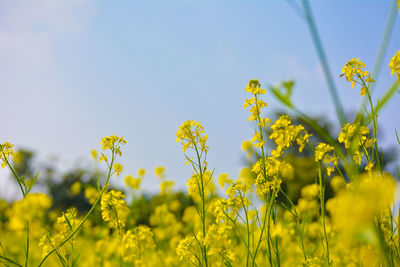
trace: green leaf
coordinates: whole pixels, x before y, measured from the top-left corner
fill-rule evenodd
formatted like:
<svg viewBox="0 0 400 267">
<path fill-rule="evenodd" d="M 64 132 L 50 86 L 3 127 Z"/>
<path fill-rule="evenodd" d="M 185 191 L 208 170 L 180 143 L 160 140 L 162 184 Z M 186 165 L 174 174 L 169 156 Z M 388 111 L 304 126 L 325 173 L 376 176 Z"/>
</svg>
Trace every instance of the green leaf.
<svg viewBox="0 0 400 267">
<path fill-rule="evenodd" d="M 72 226 L 69 220 L 65 214 L 64 212 L 63 215 L 63 216 L 65 220 L 67 223 L 67 224 L 69 227 L 72 233 L 73 229 Z"/>
<path fill-rule="evenodd" d="M 13 260 L 7 257 L 3 256 L 0 255 L 0 259 L 2 259 L 8 262 L 17 266 L 18 266 L 22 267 L 23 266 L 19 264 Z"/>
<path fill-rule="evenodd" d="M 293 105 L 291 101 L 292 89 L 294 85 L 294 81 L 292 80 L 288 80 L 290 81 L 282 81 L 278 86 L 274 86 L 270 88 L 272 93 L 276 98 L 278 100 L 283 104 L 288 107 L 293 109 Z"/>
</svg>

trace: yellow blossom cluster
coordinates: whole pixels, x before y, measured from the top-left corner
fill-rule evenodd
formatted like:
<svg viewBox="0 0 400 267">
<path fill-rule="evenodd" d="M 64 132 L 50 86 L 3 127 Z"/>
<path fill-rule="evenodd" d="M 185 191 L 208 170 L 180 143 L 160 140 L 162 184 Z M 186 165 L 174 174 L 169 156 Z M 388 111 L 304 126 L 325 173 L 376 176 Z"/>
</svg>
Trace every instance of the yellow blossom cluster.
<svg viewBox="0 0 400 267">
<path fill-rule="evenodd" d="M 183 147 L 183 153 L 189 148 L 193 148 L 195 150 L 199 150 L 205 152 L 209 151 L 207 145 L 206 147 L 206 142 L 209 137 L 203 133 L 205 133 L 204 128 L 201 124 L 192 120 L 188 120 L 183 123 L 179 128 L 176 134 L 177 137 L 176 142 L 180 142 Z"/>
<path fill-rule="evenodd" d="M 391 59 L 389 64 L 389 68 L 391 71 L 391 75 L 395 74 L 398 80 L 399 78 L 400 80 L 400 49 Z"/>
<path fill-rule="evenodd" d="M 317 162 L 321 160 L 323 161 L 323 163 L 327 164 L 327 173 L 329 177 L 334 170 L 335 170 L 335 166 L 338 166 L 338 157 L 333 153 L 334 149 L 335 148 L 330 145 L 323 143 L 319 143 L 315 148 L 315 161 Z"/>
<path fill-rule="evenodd" d="M 306 143 L 308 143 L 311 135 L 307 133 L 307 132 L 302 125 L 291 125 L 291 118 L 287 115 L 281 115 L 278 120 L 275 121 L 271 127 L 272 132 L 268 138 L 272 139 L 277 145 L 275 150 L 271 151 L 271 155 L 276 158 L 280 157 L 282 155 L 283 151 L 287 149 L 292 146 L 295 141 L 299 147 L 299 152 L 302 152 L 304 148 Z"/>
<path fill-rule="evenodd" d="M 2 144 L 0 144 L 0 154 L 1 166 L 2 168 L 6 167 L 9 157 L 9 156 L 14 154 L 14 148 L 13 150 L 14 145 L 9 143 L 10 142 L 5 142 Z"/>
<path fill-rule="evenodd" d="M 366 95 L 368 91 L 369 84 L 375 82 L 368 71 L 362 70 L 367 66 L 358 58 L 354 58 L 350 60 L 349 60 L 342 69 L 342 76 L 345 76 L 348 82 L 351 82 L 351 87 L 354 88 L 354 87 L 357 83 L 361 85 L 361 89 L 360 94 L 362 96 Z"/>
<path fill-rule="evenodd" d="M 262 129 L 266 127 L 271 121 L 269 118 L 265 118 L 261 117 L 262 110 L 269 105 L 261 99 L 260 96 L 266 94 L 266 90 L 261 88 L 260 82 L 256 79 L 252 80 L 251 79 L 245 89 L 247 92 L 252 94 L 251 98 L 245 100 L 243 107 L 245 109 L 249 107 L 250 116 L 248 121 L 254 121 L 257 123 L 258 129 L 254 131 L 256 132 L 251 140 L 256 148 L 260 148 L 265 145 L 265 141 L 263 135 Z"/>
<path fill-rule="evenodd" d="M 114 154 L 112 155 L 117 155 L 122 156 L 122 153 L 120 149 L 120 146 L 126 144 L 126 139 L 125 141 L 123 137 L 119 137 L 115 135 L 110 135 L 112 136 L 107 136 L 102 138 L 100 142 L 101 147 L 102 145 L 102 150 L 109 150 Z M 104 161 L 108 162 L 108 157 L 103 153 L 101 153 L 100 159 L 99 157 L 100 162 L 104 160 Z M 93 150 L 92 152 L 92 157 L 93 155 Z"/>
<path fill-rule="evenodd" d="M 143 265 L 143 260 L 142 258 L 145 251 L 149 249 L 154 250 L 156 246 L 153 239 L 153 234 L 148 226 L 144 225 L 139 225 L 132 230 L 128 230 L 122 237 L 122 242 L 124 246 L 122 249 L 122 257 L 124 262 L 129 262 L 134 263 L 135 267 L 137 264 L 138 266 Z"/>
<path fill-rule="evenodd" d="M 125 227 L 127 217 L 130 211 L 126 204 L 125 200 L 125 195 L 121 191 L 111 190 L 106 192 L 102 195 L 101 202 L 100 202 L 103 220 L 107 222 L 111 222 L 114 228 L 119 229 Z"/>
<path fill-rule="evenodd" d="M 338 136 L 338 140 L 340 143 L 344 143 L 346 149 L 350 148 L 350 146 L 355 138 L 357 138 L 356 146 L 364 146 L 365 148 L 369 148 L 373 146 L 373 145 L 376 140 L 369 137 L 369 129 L 365 126 L 361 126 L 357 123 L 353 124 L 348 123 L 343 126 Z"/>
</svg>

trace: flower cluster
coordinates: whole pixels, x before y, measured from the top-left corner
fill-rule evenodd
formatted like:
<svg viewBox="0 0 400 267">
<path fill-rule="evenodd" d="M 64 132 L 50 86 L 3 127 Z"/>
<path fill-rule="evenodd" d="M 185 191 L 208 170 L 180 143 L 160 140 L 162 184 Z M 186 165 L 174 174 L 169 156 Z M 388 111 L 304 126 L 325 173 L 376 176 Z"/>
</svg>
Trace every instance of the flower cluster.
<svg viewBox="0 0 400 267">
<path fill-rule="evenodd" d="M 352 158 L 356 164 L 361 164 L 362 159 L 365 154 L 366 149 L 372 148 L 377 139 L 369 137 L 370 132 L 367 126 L 361 126 L 357 123 L 352 124 L 348 123 L 344 125 L 344 126 L 338 136 L 338 140 L 340 143 L 344 143 L 346 149 L 351 149 L 352 153 Z M 368 163 L 365 169 L 367 171 L 371 170 L 374 165 L 372 162 L 368 162 Z"/>
<path fill-rule="evenodd" d="M 69 209 L 59 217 L 58 217 L 54 228 L 57 232 L 54 234 L 44 234 L 40 240 L 39 246 L 42 247 L 42 257 L 45 257 L 48 253 L 54 249 L 59 250 L 59 246 L 70 233 L 74 231 L 80 222 L 77 218 L 77 210 L 74 208 Z M 68 253 L 64 250 L 63 251 L 64 253 Z"/>
<path fill-rule="evenodd" d="M 227 203 L 229 205 L 231 205 L 237 208 L 241 207 L 243 206 L 248 207 L 251 203 L 247 197 L 246 194 L 247 194 L 249 190 L 249 186 L 245 184 L 243 179 L 239 178 L 239 179 L 232 183 L 232 185 L 226 190 L 227 198 L 228 196 Z"/>
<path fill-rule="evenodd" d="M 180 241 L 176 249 L 176 252 L 180 260 L 186 259 L 187 260 L 194 265 L 197 265 L 200 261 L 200 250 L 197 242 L 195 237 L 191 235 L 186 237 Z"/>
<path fill-rule="evenodd" d="M 0 144 L 0 154 L 1 166 L 2 168 L 6 167 L 9 157 L 9 156 L 14 154 L 14 150 L 13 149 L 14 145 L 9 143 L 10 142 L 5 142 L 2 144 Z"/>
<path fill-rule="evenodd" d="M 142 179 L 140 178 L 136 178 L 131 175 L 127 175 L 124 179 L 125 185 L 135 190 L 139 190 Z"/>
<path fill-rule="evenodd" d="M 372 147 L 376 140 L 369 137 L 369 131 L 368 127 L 364 126 L 360 126 L 359 123 L 352 124 L 348 123 L 343 126 L 338 136 L 338 140 L 340 143 L 344 143 L 346 149 L 349 149 L 353 141 L 356 140 L 355 144 L 358 146 L 365 146 L 363 147 L 368 148 Z"/>
<path fill-rule="evenodd" d="M 179 128 L 176 134 L 177 137 L 176 142 L 181 142 L 183 149 L 183 153 L 189 148 L 196 150 L 201 150 L 199 151 L 207 152 L 209 148 L 205 145 L 208 138 L 208 136 L 204 134 L 205 132 L 204 127 L 200 123 L 193 120 L 188 120 L 183 123 Z"/>
<path fill-rule="evenodd" d="M 102 146 L 102 150 L 109 150 L 114 154 L 112 155 L 117 155 L 122 156 L 122 153 L 120 149 L 120 146 L 126 144 L 126 142 L 123 137 L 119 137 L 115 135 L 111 135 L 113 136 L 107 136 L 101 139 L 100 144 Z M 100 162 L 103 160 L 107 162 L 108 162 L 108 158 L 105 154 L 101 153 L 100 159 L 99 157 Z"/>
<path fill-rule="evenodd" d="M 327 173 L 329 177 L 331 174 L 335 169 L 334 167 L 338 165 L 338 157 L 333 153 L 334 149 L 335 148 L 330 145 L 324 143 L 320 143 L 316 146 L 315 151 L 315 161 L 317 162 L 323 159 L 323 163 L 327 164 Z"/>
<path fill-rule="evenodd" d="M 126 220 L 128 215 L 130 211 L 126 204 L 125 200 L 125 195 L 121 191 L 111 190 L 112 191 L 105 192 L 102 196 L 100 204 L 101 206 L 102 216 L 103 220 L 107 222 L 110 221 L 115 229 L 120 229 L 125 227 Z"/>
<path fill-rule="evenodd" d="M 391 75 L 395 74 L 398 80 L 399 78 L 400 80 L 400 49 L 391 59 L 389 64 L 389 68 L 391 71 Z"/>
<path fill-rule="evenodd" d="M 132 230 L 128 230 L 122 237 L 122 243 L 125 245 L 122 249 L 122 257 L 124 262 L 133 262 L 135 267 L 137 265 L 140 266 L 144 263 L 142 261 L 142 256 L 146 249 L 154 250 L 156 246 L 153 239 L 153 234 L 151 230 L 148 226 L 144 225 L 139 225 Z"/>
<path fill-rule="evenodd" d="M 260 100 L 261 95 L 266 94 L 266 90 L 261 88 L 261 83 L 256 79 L 254 79 L 249 81 L 249 82 L 245 89 L 247 92 L 252 94 L 251 98 L 245 100 L 243 107 L 245 109 L 249 107 L 250 116 L 248 121 L 256 121 L 258 128 L 255 132 L 254 136 L 251 140 L 254 144 L 255 147 L 260 148 L 265 145 L 265 141 L 263 135 L 262 128 L 264 128 L 272 121 L 268 118 L 262 118 L 261 116 L 262 110 L 269 105 L 261 99 Z"/>
<path fill-rule="evenodd" d="M 278 120 L 275 121 L 271 127 L 272 132 L 269 137 L 271 139 L 275 142 L 277 146 L 275 150 L 271 151 L 271 155 L 276 158 L 280 157 L 284 150 L 288 149 L 296 141 L 299 146 L 299 152 L 302 152 L 304 148 L 306 143 L 308 143 L 311 135 L 307 133 L 307 132 L 302 125 L 292 125 L 290 116 L 285 115 L 281 115 Z"/>
<path fill-rule="evenodd" d="M 360 92 L 361 96 L 367 95 L 369 84 L 376 82 L 372 78 L 368 71 L 364 71 L 363 68 L 364 69 L 366 65 L 358 58 L 354 58 L 350 60 L 349 60 L 342 69 L 342 75 L 340 76 L 345 76 L 348 82 L 351 82 L 351 87 L 354 88 L 354 87 L 357 83 L 361 85 L 361 90 Z"/>
<path fill-rule="evenodd" d="M 208 197 L 212 194 L 213 191 L 215 191 L 215 186 L 212 181 L 212 174 L 210 171 L 206 171 L 201 175 L 198 173 L 194 173 L 188 181 L 187 183 L 188 191 L 189 196 L 191 196 L 195 202 L 200 202 L 202 198 L 206 199 Z"/>
</svg>

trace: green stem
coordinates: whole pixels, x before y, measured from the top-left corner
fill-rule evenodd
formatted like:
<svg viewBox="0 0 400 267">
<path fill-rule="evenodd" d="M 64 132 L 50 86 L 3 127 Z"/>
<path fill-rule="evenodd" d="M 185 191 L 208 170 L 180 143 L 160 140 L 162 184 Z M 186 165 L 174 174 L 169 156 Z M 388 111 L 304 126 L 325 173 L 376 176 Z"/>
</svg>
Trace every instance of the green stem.
<svg viewBox="0 0 400 267">
<path fill-rule="evenodd" d="M 5 156 L 3 156 L 3 158 L 7 165 L 11 171 L 19 186 L 23 195 L 24 198 L 25 196 L 25 190 L 24 190 L 20 181 L 14 170 L 9 162 Z"/>
<path fill-rule="evenodd" d="M 284 195 L 291 205 L 294 211 L 294 215 L 296 219 L 296 223 L 299 233 L 300 241 L 304 258 L 305 262 L 307 259 L 307 258 L 305 250 L 303 236 L 303 232 L 301 228 L 299 217 L 299 216 L 296 209 L 294 204 L 290 198 L 284 191 L 285 190 L 280 189 L 280 192 Z"/>
<path fill-rule="evenodd" d="M 242 196 L 240 192 L 239 191 L 239 195 L 241 199 L 242 204 L 245 214 L 245 219 L 247 234 L 247 245 L 246 262 L 246 267 L 248 267 L 249 263 L 250 251 L 250 231 L 249 227 L 248 212 L 247 208 L 245 204 Z"/>
<path fill-rule="evenodd" d="M 376 139 L 374 145 L 375 155 L 378 167 L 380 171 L 382 170 L 379 153 L 378 147 L 377 142 L 378 144 L 377 135 L 377 115 L 374 110 L 374 106 L 371 98 L 369 85 L 367 86 L 364 80 L 361 76 L 361 75 L 357 73 L 358 78 L 361 80 L 362 84 L 367 90 L 367 97 L 370 105 L 371 111 L 371 116 L 373 124 L 373 128 L 374 138 Z"/>
<path fill-rule="evenodd" d="M 329 91 L 334 104 L 335 110 L 340 124 L 342 127 L 345 123 L 345 118 L 343 108 L 341 103 L 339 97 L 329 66 L 327 58 L 319 35 L 316 26 L 310 6 L 307 0 L 302 0 L 302 4 L 304 9 L 304 14 L 317 52 L 328 86 Z"/>
<path fill-rule="evenodd" d="M 17 266 L 22 267 L 24 267 L 13 260 L 6 257 L 0 255 L 0 259 L 2 259 Z"/>
<path fill-rule="evenodd" d="M 104 184 L 100 193 L 94 204 L 93 204 L 91 208 L 84 218 L 77 227 L 67 238 L 63 240 L 57 248 L 57 249 L 61 247 L 67 242 L 77 233 L 93 211 L 99 202 L 103 194 L 107 188 L 106 184 L 107 185 L 109 180 L 111 176 L 111 172 L 116 155 L 112 151 L 112 158 L 111 162 L 109 166 L 109 169 L 105 184 Z M 52 253 L 56 252 L 56 248 L 55 248 L 49 252 L 41 261 L 38 266 L 39 267 L 41 266 Z"/>
<path fill-rule="evenodd" d="M 322 179 L 322 174 L 320 162 L 318 162 L 318 173 L 320 188 L 320 205 L 321 211 L 322 223 L 324 234 L 325 243 L 326 249 L 326 255 L 329 267 L 331 265 L 329 253 L 329 244 L 326 230 L 325 215 L 325 183 Z"/>
<path fill-rule="evenodd" d="M 203 171 L 201 162 L 201 158 L 198 150 L 197 145 L 194 146 L 196 153 L 198 162 L 200 179 L 201 185 L 201 192 L 202 208 L 201 206 L 202 212 L 201 211 L 202 226 L 203 237 L 204 239 L 206 235 L 205 208 L 205 191 L 203 177 Z M 207 253 L 207 249 L 205 245 L 203 245 L 202 248 L 203 252 L 203 256 L 204 262 L 206 267 L 208 266 Z"/>
</svg>

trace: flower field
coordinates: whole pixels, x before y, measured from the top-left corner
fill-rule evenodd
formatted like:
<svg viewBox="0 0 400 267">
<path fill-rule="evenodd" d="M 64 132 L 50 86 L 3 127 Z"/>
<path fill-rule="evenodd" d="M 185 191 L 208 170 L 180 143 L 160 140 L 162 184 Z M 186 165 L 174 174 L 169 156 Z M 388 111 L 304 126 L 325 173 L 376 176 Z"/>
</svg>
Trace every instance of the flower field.
<svg viewBox="0 0 400 267">
<path fill-rule="evenodd" d="M 238 177 L 231 177 L 227 174 L 214 175 L 215 166 L 207 159 L 213 148 L 208 145 L 207 131 L 200 122 L 193 120 L 184 121 L 176 132 L 176 145 L 182 147 L 182 168 L 189 168 L 193 173 L 187 180 L 187 192 L 174 191 L 174 181 L 167 179 L 165 168 L 160 166 L 153 171 L 160 181 L 160 193 L 150 198 L 140 194 L 141 182 L 147 171 L 139 168 L 137 175 L 124 175 L 125 188 L 114 188 L 113 182 L 127 166 L 122 166 L 120 159 L 125 155 L 124 145 L 129 141 L 120 136 L 113 135 L 102 138 L 98 147 L 92 150 L 92 157 L 104 170 L 93 175 L 93 182 L 76 181 L 64 189 L 73 199 L 79 199 L 88 208 L 80 208 L 72 204 L 66 209 L 53 208 L 53 198 L 47 193 L 32 192 L 41 176 L 25 177 L 19 171 L 26 156 L 7 141 L 0 144 L 0 166 L 8 170 L 22 194 L 22 199 L 10 203 L 0 199 L 0 265 L 9 266 L 227 266 L 400 266 L 399 204 L 398 183 L 400 177 L 399 168 L 386 168 L 386 159 L 380 144 L 378 123 L 386 119 L 378 115 L 388 98 L 399 98 L 400 74 L 400 49 L 387 63 L 382 75 L 393 76 L 396 80 L 387 93 L 380 98 L 382 102 L 374 102 L 372 96 L 375 82 L 369 68 L 357 57 L 344 62 L 340 75 L 348 84 L 349 90 L 360 90 L 360 100 L 366 105 L 350 120 L 343 119 L 339 135 L 333 135 L 317 121 L 298 110 L 291 99 L 293 81 L 286 81 L 271 87 L 264 87 L 258 79 L 250 80 L 244 88 L 247 95 L 241 108 L 246 112 L 254 134 L 241 144 L 247 166 L 242 168 Z M 297 115 L 280 114 L 277 119 L 270 119 L 268 102 L 273 97 Z M 400 136 L 392 142 L 396 147 L 400 146 Z"/>
</svg>

